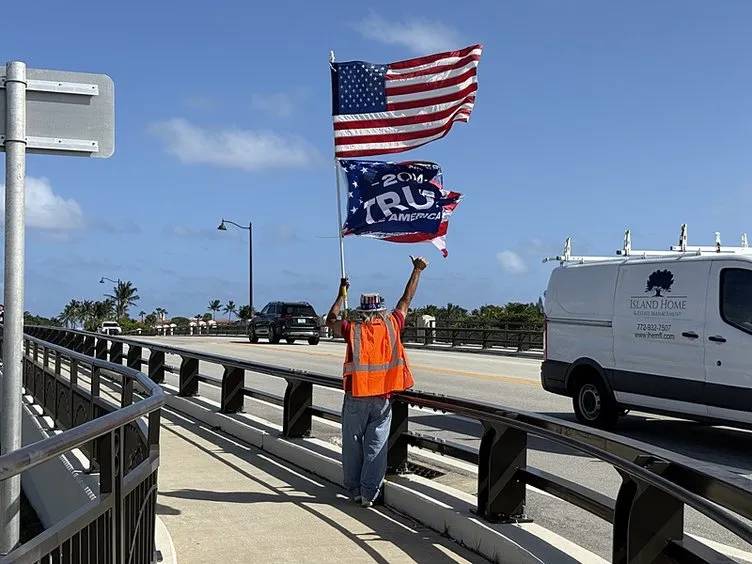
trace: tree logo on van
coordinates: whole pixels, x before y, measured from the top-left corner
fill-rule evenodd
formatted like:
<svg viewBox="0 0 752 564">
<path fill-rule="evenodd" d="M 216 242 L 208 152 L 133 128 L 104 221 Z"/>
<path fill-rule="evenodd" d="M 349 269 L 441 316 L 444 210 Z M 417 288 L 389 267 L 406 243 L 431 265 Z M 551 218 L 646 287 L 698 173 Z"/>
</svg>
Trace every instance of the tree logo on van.
<svg viewBox="0 0 752 564">
<path fill-rule="evenodd" d="M 670 292 L 674 281 L 674 275 L 668 270 L 657 270 L 650 275 L 648 279 L 645 292 L 655 291 L 654 297 L 661 297 L 662 295 L 661 291 Z"/>
</svg>

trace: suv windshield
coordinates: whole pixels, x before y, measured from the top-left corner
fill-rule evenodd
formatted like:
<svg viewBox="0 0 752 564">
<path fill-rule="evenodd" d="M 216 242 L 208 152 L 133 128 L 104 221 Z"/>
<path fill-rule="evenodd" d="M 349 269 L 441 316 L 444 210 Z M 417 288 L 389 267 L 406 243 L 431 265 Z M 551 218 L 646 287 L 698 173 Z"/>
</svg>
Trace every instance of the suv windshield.
<svg viewBox="0 0 752 564">
<path fill-rule="evenodd" d="M 102 325 L 104 327 L 117 327 L 119 323 L 115 322 L 103 322 Z"/>
<path fill-rule="evenodd" d="M 280 312 L 282 315 L 303 316 L 307 316 L 314 317 L 317 315 L 311 305 L 293 304 L 281 304 L 280 307 Z"/>
</svg>

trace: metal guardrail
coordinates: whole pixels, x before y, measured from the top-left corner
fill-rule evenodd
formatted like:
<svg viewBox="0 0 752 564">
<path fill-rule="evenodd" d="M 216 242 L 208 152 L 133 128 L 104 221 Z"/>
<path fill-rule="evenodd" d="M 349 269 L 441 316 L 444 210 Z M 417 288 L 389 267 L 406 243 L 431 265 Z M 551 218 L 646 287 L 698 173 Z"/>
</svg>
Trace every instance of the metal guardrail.
<svg viewBox="0 0 752 564">
<path fill-rule="evenodd" d="M 140 354 L 134 346 L 127 366 L 74 351 L 27 334 L 24 339 L 23 384 L 25 389 L 64 432 L 16 450 L 0 457 L 0 482 L 61 455 L 80 449 L 90 460 L 90 471 L 99 473 L 99 493 L 95 499 L 63 520 L 0 558 L 0 563 L 52 562 L 122 564 L 147 564 L 155 561 L 154 537 L 155 531 L 160 418 L 165 396 L 160 386 L 140 371 Z M 107 393 L 120 393 L 117 404 L 103 394 L 103 382 Z"/>
<path fill-rule="evenodd" d="M 513 326 L 509 325 L 503 328 L 434 327 L 430 328 L 404 327 L 402 338 L 404 343 L 419 343 L 427 346 L 434 345 L 447 345 L 453 347 L 468 345 L 474 345 L 479 346 L 483 349 L 490 349 L 494 347 L 509 348 L 524 351 L 543 348 L 543 329 L 537 327 Z"/>
<path fill-rule="evenodd" d="M 495 405 L 416 391 L 394 394 L 393 413 L 388 446 L 388 472 L 399 473 L 407 466 L 408 444 L 478 464 L 477 514 L 490 522 L 515 522 L 525 518 L 526 486 L 531 485 L 613 524 L 613 563 L 684 562 L 726 562 L 727 558 L 684 533 L 684 506 L 692 507 L 747 542 L 752 544 L 752 481 L 721 468 L 621 436 L 542 415 L 518 411 Z M 142 361 L 154 382 L 163 383 L 166 371 L 179 376 L 178 394 L 185 397 L 198 395 L 202 384 L 221 387 L 221 413 L 242 412 L 246 396 L 283 406 L 283 437 L 293 438 L 310 436 L 313 416 L 339 422 L 338 412 L 313 405 L 313 387 L 342 388 L 339 378 L 128 339 L 61 329 L 29 328 L 34 335 L 87 354 L 121 364 L 126 346 L 131 367 Z M 533 435 L 609 463 L 623 477 L 616 501 L 582 485 L 527 465 L 528 437 Z M 408 424 L 408 407 L 415 406 L 468 417 L 482 423 L 484 430 L 479 450 L 410 431 Z M 284 379 L 288 384 L 282 398 L 244 386 L 245 371 Z M 210 377 L 199 372 L 202 362 L 223 367 L 223 378 Z M 164 362 L 167 354 L 181 357 L 180 367 L 173 367 Z M 141 359 L 144 350 L 149 350 L 148 358 Z"/>
<path fill-rule="evenodd" d="M 403 328 L 402 338 L 403 342 L 428 346 L 435 345 L 443 345 L 453 347 L 457 347 L 469 345 L 478 346 L 484 349 L 491 349 L 495 347 L 513 349 L 518 351 L 539 350 L 543 349 L 543 327 L 532 327 L 519 324 L 509 324 L 504 327 L 486 328 L 451 327 L 434 327 L 430 328 L 408 327 Z M 235 325 L 233 326 L 218 326 L 214 328 L 205 328 L 200 333 L 194 328 L 179 326 L 166 332 L 148 331 L 129 331 L 127 335 L 147 336 L 247 336 L 247 330 L 245 326 Z"/>
</svg>

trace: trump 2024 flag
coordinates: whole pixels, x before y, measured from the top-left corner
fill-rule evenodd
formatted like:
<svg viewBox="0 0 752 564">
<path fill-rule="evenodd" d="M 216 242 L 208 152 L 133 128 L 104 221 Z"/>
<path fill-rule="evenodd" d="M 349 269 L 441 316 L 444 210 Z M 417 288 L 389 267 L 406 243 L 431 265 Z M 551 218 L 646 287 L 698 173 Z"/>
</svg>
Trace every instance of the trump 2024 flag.
<svg viewBox="0 0 752 564">
<path fill-rule="evenodd" d="M 446 52 L 387 64 L 377 64 L 360 61 L 331 63 L 335 158 L 353 158 L 404 152 L 445 136 L 456 121 L 467 122 L 474 106 L 478 87 L 477 70 L 482 51 L 482 45 L 473 45 L 457 51 Z"/>
<path fill-rule="evenodd" d="M 460 201 L 461 194 L 443 189 L 441 168 L 435 163 L 417 161 L 396 163 L 355 160 L 340 160 L 339 162 L 347 177 L 347 219 L 343 228 L 343 235 L 360 235 L 400 243 L 432 242 L 447 257 L 446 236 L 450 217 Z"/>
</svg>

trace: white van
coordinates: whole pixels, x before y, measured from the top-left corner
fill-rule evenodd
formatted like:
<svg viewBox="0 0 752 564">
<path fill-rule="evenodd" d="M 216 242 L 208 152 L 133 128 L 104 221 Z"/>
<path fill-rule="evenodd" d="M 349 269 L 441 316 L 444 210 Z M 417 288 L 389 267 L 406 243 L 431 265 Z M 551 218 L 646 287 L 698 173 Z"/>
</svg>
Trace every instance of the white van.
<svg viewBox="0 0 752 564">
<path fill-rule="evenodd" d="M 552 272 L 545 296 L 545 359 L 542 366 L 542 385 L 547 391 L 572 397 L 575 414 L 580 422 L 603 427 L 613 426 L 627 408 L 700 420 L 752 424 L 752 250 L 743 236 L 742 247 L 721 247 L 719 239 L 713 247 L 687 247 L 685 225 L 679 245 L 670 251 L 632 251 L 628 231 L 624 249 L 617 257 L 572 257 L 569 239 L 560 266 Z"/>
</svg>

